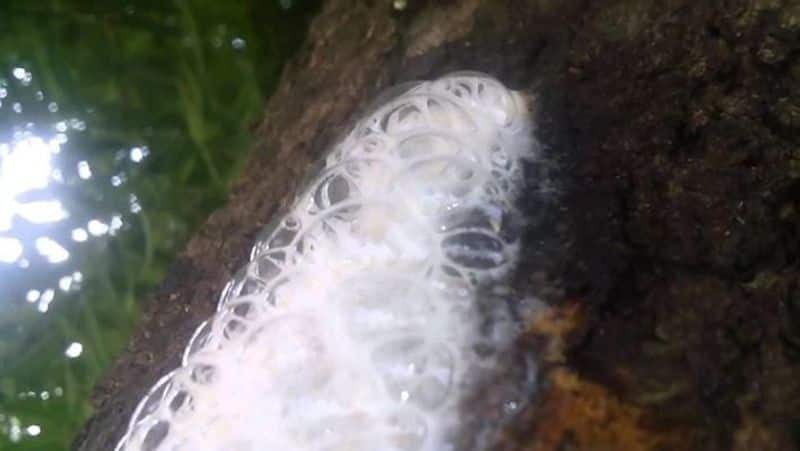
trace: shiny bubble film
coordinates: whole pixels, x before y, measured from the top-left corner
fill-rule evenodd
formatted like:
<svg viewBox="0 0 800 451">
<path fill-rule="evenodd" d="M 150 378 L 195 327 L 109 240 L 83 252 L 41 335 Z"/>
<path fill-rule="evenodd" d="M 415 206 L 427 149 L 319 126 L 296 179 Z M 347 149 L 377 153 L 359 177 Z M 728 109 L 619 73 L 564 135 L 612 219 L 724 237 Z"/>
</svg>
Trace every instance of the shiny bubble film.
<svg viewBox="0 0 800 451">
<path fill-rule="evenodd" d="M 416 84 L 368 112 L 342 141 L 327 153 L 322 168 L 298 196 L 290 209 L 262 232 L 252 250 L 250 262 L 224 287 L 216 314 L 200 325 L 186 348 L 181 366 L 162 378 L 141 401 L 117 450 L 441 450 L 456 449 L 463 403 L 480 378 L 498 364 L 498 355 L 514 339 L 516 327 L 504 312 L 504 301 L 489 302 L 480 295 L 486 288 L 505 284 L 515 267 L 519 245 L 519 212 L 514 206 L 523 182 L 523 161 L 536 156 L 527 100 L 485 74 L 460 73 Z"/>
</svg>

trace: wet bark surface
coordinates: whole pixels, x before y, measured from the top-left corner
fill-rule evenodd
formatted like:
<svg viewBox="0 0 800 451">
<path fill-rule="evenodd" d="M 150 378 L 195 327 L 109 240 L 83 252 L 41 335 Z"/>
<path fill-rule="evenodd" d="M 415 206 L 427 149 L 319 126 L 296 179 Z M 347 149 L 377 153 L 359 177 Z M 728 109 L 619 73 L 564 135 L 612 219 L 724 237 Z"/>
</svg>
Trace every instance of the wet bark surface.
<svg viewBox="0 0 800 451">
<path fill-rule="evenodd" d="M 480 70 L 533 95 L 543 154 L 529 169 L 524 206 L 531 218 L 523 245 L 522 264 L 513 284 L 515 300 L 540 299 L 545 305 L 529 316 L 515 349 L 508 350 L 509 368 L 499 368 L 497 377 L 513 377 L 514 360 L 535 356 L 539 366 L 538 389 L 510 415 L 491 382 L 475 402 L 473 423 L 491 430 L 492 449 L 561 450 L 800 450 L 800 219 L 800 2 L 789 0 L 690 0 L 517 1 L 476 0 L 429 2 L 409 0 L 403 10 L 393 9 L 391 2 L 330 0 L 313 22 L 306 47 L 289 65 L 257 131 L 258 145 L 225 207 L 213 214 L 174 264 L 165 282 L 151 300 L 136 334 L 95 393 L 97 412 L 74 445 L 77 450 L 110 450 L 123 432 L 138 400 L 156 380 L 178 365 L 181 352 L 197 324 L 212 314 L 221 288 L 246 260 L 256 233 L 287 203 L 312 164 L 347 129 L 357 114 L 386 87 L 418 78 L 433 78 L 454 70 Z"/>
</svg>

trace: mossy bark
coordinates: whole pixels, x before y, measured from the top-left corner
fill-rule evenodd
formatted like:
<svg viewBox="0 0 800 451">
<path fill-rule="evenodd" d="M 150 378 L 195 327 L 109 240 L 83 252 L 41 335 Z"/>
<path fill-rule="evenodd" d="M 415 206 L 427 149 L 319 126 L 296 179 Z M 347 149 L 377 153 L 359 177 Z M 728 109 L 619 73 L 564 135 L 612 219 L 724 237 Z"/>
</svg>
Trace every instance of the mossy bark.
<svg viewBox="0 0 800 451">
<path fill-rule="evenodd" d="M 384 88 L 412 79 L 432 78 L 453 70 L 480 70 L 535 96 L 539 138 L 545 145 L 541 161 L 530 167 L 525 207 L 533 217 L 523 245 L 523 262 L 514 282 L 515 298 L 540 298 L 549 306 L 533 319 L 509 356 L 535 355 L 540 362 L 539 389 L 513 421 L 499 420 L 488 389 L 474 420 L 494 426 L 494 449 L 563 450 L 786 450 L 800 447 L 800 73 L 800 2 L 793 0 L 599 0 L 593 1 L 515 0 L 409 1 L 398 11 L 390 1 L 329 0 L 313 23 L 307 44 L 286 69 L 280 86 L 268 105 L 251 160 L 223 209 L 216 211 L 189 244 L 152 300 L 130 345 L 95 391 L 97 411 L 74 445 L 79 450 L 110 450 L 123 432 L 133 407 L 150 385 L 178 364 L 180 353 L 196 325 L 212 313 L 219 292 L 232 273 L 245 262 L 256 232 L 279 211 L 313 162 L 346 130 L 361 109 Z"/>
</svg>

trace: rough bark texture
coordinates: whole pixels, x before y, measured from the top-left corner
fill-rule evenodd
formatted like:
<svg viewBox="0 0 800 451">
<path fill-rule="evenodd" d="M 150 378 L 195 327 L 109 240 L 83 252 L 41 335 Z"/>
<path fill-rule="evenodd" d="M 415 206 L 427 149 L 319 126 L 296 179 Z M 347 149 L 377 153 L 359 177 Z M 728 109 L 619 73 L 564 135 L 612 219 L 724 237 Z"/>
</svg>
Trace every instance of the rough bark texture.
<svg viewBox="0 0 800 451">
<path fill-rule="evenodd" d="M 75 443 L 79 450 L 110 450 L 123 432 L 135 403 L 156 379 L 178 364 L 180 353 L 195 327 L 212 313 L 221 286 L 245 261 L 256 232 L 281 208 L 315 159 L 350 125 L 352 117 L 385 87 L 416 78 L 432 78 L 453 70 L 480 70 L 536 95 L 540 138 L 547 145 L 541 162 L 531 166 L 526 207 L 534 218 L 526 236 L 523 265 L 515 281 L 516 298 L 540 297 L 550 306 L 529 323 L 510 359 L 532 354 L 540 361 L 539 390 L 516 416 L 502 415 L 490 389 L 479 400 L 475 422 L 494 427 L 494 449 L 558 450 L 800 450 L 800 203 L 800 2 L 789 0 L 599 0 L 593 1 L 515 0 L 409 1 L 404 11 L 393 11 L 391 2 L 330 0 L 313 22 L 308 44 L 287 68 L 280 87 L 269 103 L 251 162 L 222 210 L 214 213 L 180 256 L 149 307 L 128 348 L 95 392 L 98 411 Z"/>
</svg>

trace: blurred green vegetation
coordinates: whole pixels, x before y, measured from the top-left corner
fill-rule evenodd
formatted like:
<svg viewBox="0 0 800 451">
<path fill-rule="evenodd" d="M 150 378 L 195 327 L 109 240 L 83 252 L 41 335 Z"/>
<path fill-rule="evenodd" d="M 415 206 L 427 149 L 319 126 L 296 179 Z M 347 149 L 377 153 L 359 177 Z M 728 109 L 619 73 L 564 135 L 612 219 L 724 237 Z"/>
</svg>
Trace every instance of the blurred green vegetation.
<svg viewBox="0 0 800 451">
<path fill-rule="evenodd" d="M 25 252 L 31 264 L 26 268 L 0 263 L 0 449 L 27 450 L 65 450 L 91 411 L 89 396 L 92 386 L 123 347 L 141 308 L 139 302 L 158 283 L 175 253 L 210 212 L 224 201 L 228 188 L 246 160 L 252 137 L 249 130 L 257 123 L 267 96 L 277 82 L 282 64 L 301 43 L 317 2 L 278 0 L 132 0 L 3 0 L 0 4 L 0 86 L 11 92 L 0 112 L 0 133 L 7 134 L 21 123 L 71 118 L 86 122 L 69 136 L 56 160 L 65 181 L 47 189 L 64 203 L 71 216 L 56 224 L 14 226 L 23 241 L 46 234 L 60 242 L 70 242 L 70 232 L 92 218 L 120 215 L 125 226 L 114 236 L 104 236 L 70 248 L 69 262 L 54 265 Z M 84 276 L 79 288 L 59 295 L 44 314 L 24 299 L 27 290 L 55 286 L 60 276 L 78 270 Z M 20 66 L 32 73 L 31 86 L 17 87 L 11 73 Z M 73 173 L 77 163 L 84 160 L 91 164 L 93 177 L 83 181 Z M 84 345 L 80 357 L 68 360 L 63 353 L 72 341 Z M 149 150 L 149 156 L 137 165 L 127 157 L 133 147 Z M 8 109 L 10 99 L 19 99 L 23 105 L 42 103 L 17 114 Z M 129 210 L 133 198 L 143 208 L 136 213 Z M 121 176 L 124 183 L 112 187 L 111 176 Z M 56 114 L 45 106 L 50 100 L 59 106 Z M 33 435 L 26 427 L 37 424 L 41 432 Z M 47 97 L 43 104 L 39 90 Z"/>
</svg>

